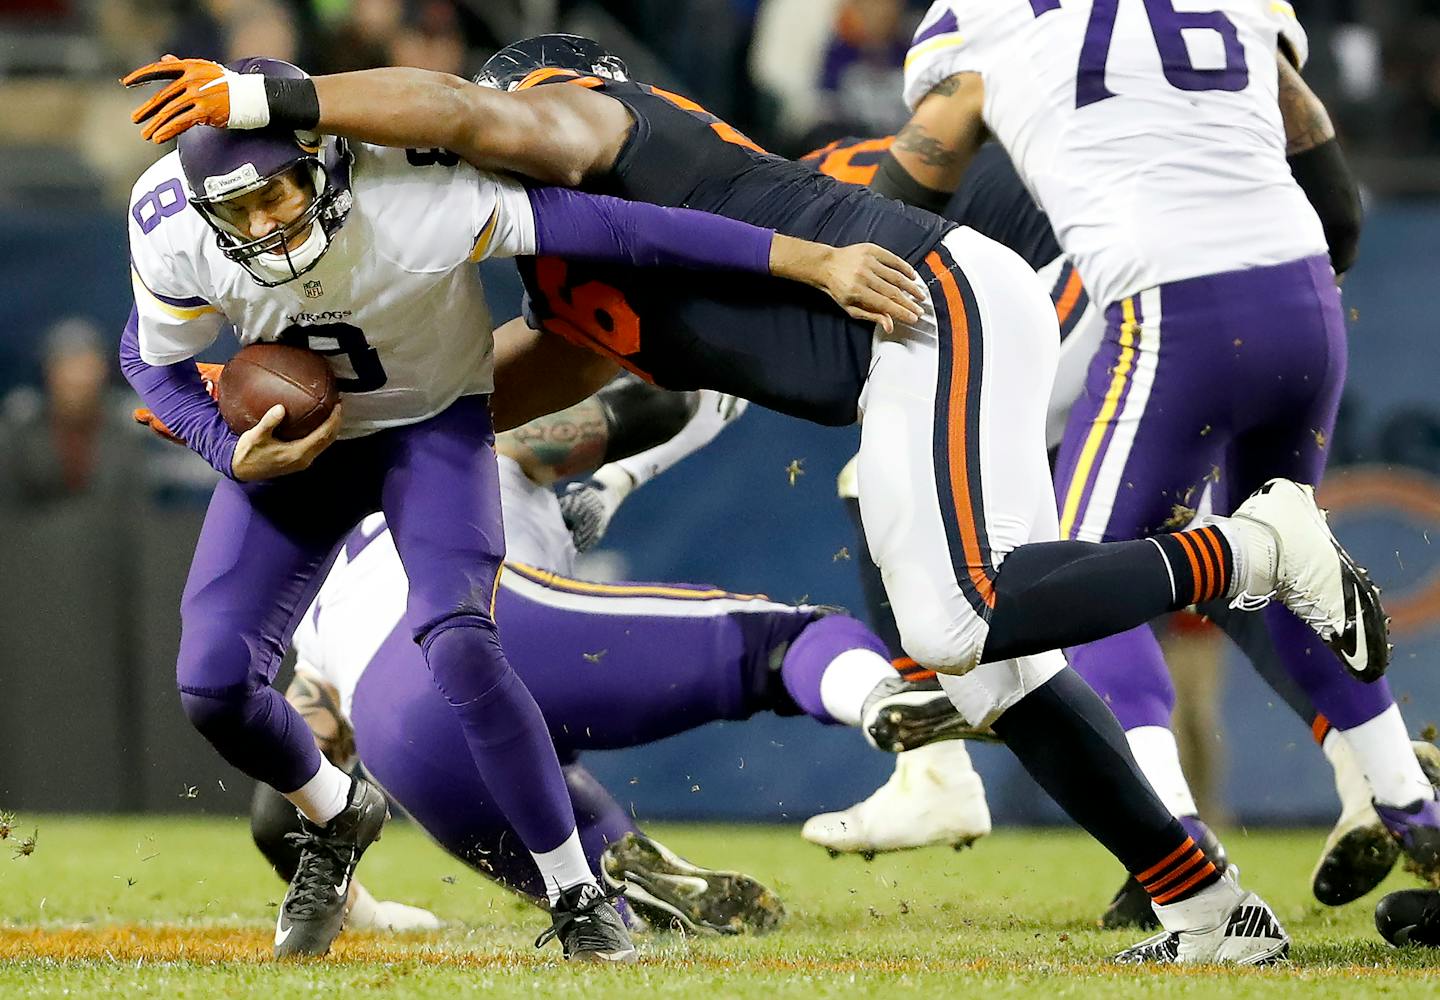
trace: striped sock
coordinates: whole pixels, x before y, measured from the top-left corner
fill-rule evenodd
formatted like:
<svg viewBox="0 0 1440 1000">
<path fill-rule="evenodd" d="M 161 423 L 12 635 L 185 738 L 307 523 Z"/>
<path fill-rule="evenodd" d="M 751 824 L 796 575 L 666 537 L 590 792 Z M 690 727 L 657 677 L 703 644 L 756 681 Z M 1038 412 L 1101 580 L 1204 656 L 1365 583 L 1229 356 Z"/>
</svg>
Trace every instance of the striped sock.
<svg viewBox="0 0 1440 1000">
<path fill-rule="evenodd" d="M 1158 862 L 1133 875 L 1157 905 L 1167 905 L 1188 899 L 1219 880 L 1220 872 L 1188 834 L 1181 844 Z"/>
<path fill-rule="evenodd" d="M 936 675 L 935 671 L 925 668 L 909 657 L 902 656 L 892 659 L 892 665 L 900 674 L 903 680 L 910 683 L 919 683 L 934 679 Z"/>
<path fill-rule="evenodd" d="M 1198 529 L 1154 536 L 1148 539 L 1160 550 L 1169 570 L 1175 606 L 1180 608 L 1222 597 L 1227 593 L 1235 572 L 1234 559 L 1229 542 L 1216 526 L 1208 526 Z"/>
</svg>

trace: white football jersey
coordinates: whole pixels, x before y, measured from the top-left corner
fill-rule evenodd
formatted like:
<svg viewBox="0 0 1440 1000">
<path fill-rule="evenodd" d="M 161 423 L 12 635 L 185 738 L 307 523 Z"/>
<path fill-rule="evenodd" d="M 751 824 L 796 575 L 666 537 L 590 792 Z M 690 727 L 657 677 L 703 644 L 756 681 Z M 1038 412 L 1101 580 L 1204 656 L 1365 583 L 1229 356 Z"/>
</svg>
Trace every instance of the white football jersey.
<svg viewBox="0 0 1440 1000">
<path fill-rule="evenodd" d="M 342 711 L 348 718 L 356 685 L 367 666 L 404 616 L 409 582 L 382 514 L 372 514 L 350 535 L 312 603 L 298 624 L 292 642 L 302 667 L 331 684 L 339 693 Z M 575 549 L 553 491 L 530 481 L 516 462 L 501 455 L 499 463 L 507 558 L 566 576 L 574 576 Z"/>
<path fill-rule="evenodd" d="M 281 340 L 325 353 L 340 381 L 343 404 L 342 439 L 428 419 L 463 395 L 490 392 L 493 387 L 493 326 L 475 262 L 488 257 L 530 254 L 535 252 L 534 214 L 523 187 L 511 179 L 486 174 L 452 158 L 354 143 L 351 188 L 354 205 L 317 266 L 298 278 L 273 288 L 262 287 L 240 266 L 221 255 L 215 233 L 187 203 L 178 152 L 162 157 L 141 176 L 132 193 L 129 234 L 141 357 L 151 365 L 167 365 L 188 359 L 208 347 L 228 321 L 242 344 Z"/>
<path fill-rule="evenodd" d="M 1048 217 L 1063 249 L 1076 263 L 1091 294 L 1101 305 L 1175 280 L 1280 263 L 1327 251 L 1321 224 L 1289 171 L 1278 99 L 1276 55 L 1280 37 L 1302 61 L 1307 43 L 1289 3 L 1271 0 L 939 0 L 926 13 L 906 59 L 904 97 L 912 109 L 940 82 L 957 73 L 976 72 L 985 81 L 984 117 Z"/>
</svg>

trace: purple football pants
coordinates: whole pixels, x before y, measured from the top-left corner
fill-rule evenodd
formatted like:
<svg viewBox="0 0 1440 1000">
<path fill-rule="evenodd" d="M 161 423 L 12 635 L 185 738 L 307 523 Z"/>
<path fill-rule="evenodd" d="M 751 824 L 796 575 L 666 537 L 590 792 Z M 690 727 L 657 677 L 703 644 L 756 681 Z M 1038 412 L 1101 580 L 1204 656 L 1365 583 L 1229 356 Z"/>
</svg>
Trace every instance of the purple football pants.
<svg viewBox="0 0 1440 1000">
<path fill-rule="evenodd" d="M 837 615 L 817 619 L 812 612 L 684 584 L 590 584 L 519 566 L 507 566 L 495 607 L 512 664 L 536 698 L 562 760 L 584 850 L 595 871 L 605 846 L 636 827 L 630 815 L 575 759 L 584 750 L 630 747 L 661 739 L 719 719 L 744 719 L 762 710 L 794 715 L 819 694 L 790 693 L 818 675 L 807 647 L 839 643 L 873 649 L 879 640 L 852 619 Z M 543 900 L 544 888 L 530 856 L 521 848 L 492 785 L 465 764 L 463 734 L 453 714 L 423 677 L 415 647 L 398 628 L 376 652 L 357 684 L 350 713 L 361 761 L 394 799 L 450 853 L 515 890 Z"/>
<path fill-rule="evenodd" d="M 1149 289 L 1108 308 L 1106 336 L 1090 367 L 1084 392 L 1072 410 L 1056 464 L 1055 479 L 1063 537 L 1091 541 L 1131 539 L 1177 529 L 1188 520 L 1209 481 L 1216 513 L 1226 513 L 1267 480 L 1276 476 L 1319 484 L 1345 378 L 1347 349 L 1339 295 L 1326 257 L 1315 257 L 1285 264 L 1196 278 Z M 1109 704 L 1124 727 L 1169 726 L 1175 695 L 1156 637 L 1148 625 L 1065 651 L 1073 665 Z M 1394 703 L 1384 680 L 1368 685 L 1351 678 L 1314 633 L 1279 604 L 1272 604 L 1262 615 L 1284 668 L 1320 711 L 1343 730 L 1374 717 Z"/>
<path fill-rule="evenodd" d="M 505 551 L 488 398 L 470 395 L 430 420 L 333 444 L 304 472 L 249 485 L 222 479 L 212 497 L 182 599 L 182 631 L 176 678 L 187 717 L 233 766 L 285 793 L 301 786 L 319 769 L 319 755 L 304 721 L 271 685 L 299 615 L 309 605 L 340 540 L 365 514 L 383 509 L 410 581 L 409 599 L 402 628 L 413 649 L 417 678 L 428 665 L 429 684 L 461 737 L 455 767 L 489 776 L 497 803 L 531 851 L 553 850 L 575 828 L 565 784 L 540 711 L 501 650 L 492 611 L 497 576 Z"/>
</svg>

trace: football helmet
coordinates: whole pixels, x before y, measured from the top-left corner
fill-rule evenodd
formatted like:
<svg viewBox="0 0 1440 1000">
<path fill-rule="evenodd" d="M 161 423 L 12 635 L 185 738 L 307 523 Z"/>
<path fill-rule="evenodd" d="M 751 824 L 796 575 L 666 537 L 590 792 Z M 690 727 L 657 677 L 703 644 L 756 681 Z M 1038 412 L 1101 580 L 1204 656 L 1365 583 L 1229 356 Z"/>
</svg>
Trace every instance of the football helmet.
<svg viewBox="0 0 1440 1000">
<path fill-rule="evenodd" d="M 343 140 L 324 140 L 315 134 L 272 128 L 238 131 L 196 126 L 181 134 L 177 146 L 191 204 L 215 232 L 222 255 L 242 266 L 260 285 L 271 287 L 291 281 L 315 267 L 351 208 L 350 175 L 352 156 Z M 293 220 L 256 239 L 232 223 L 221 208 L 224 203 L 257 190 L 284 173 L 298 169 L 313 187 L 307 206 Z M 294 78 L 306 75 L 297 67 L 279 60 L 251 57 L 227 65 L 235 72 Z"/>
<path fill-rule="evenodd" d="M 537 68 L 556 68 L 621 81 L 629 80 L 625 62 L 592 39 L 577 35 L 556 33 L 533 36 L 511 44 L 496 52 L 482 67 L 474 82 L 483 86 L 504 91 L 512 90 Z"/>
</svg>

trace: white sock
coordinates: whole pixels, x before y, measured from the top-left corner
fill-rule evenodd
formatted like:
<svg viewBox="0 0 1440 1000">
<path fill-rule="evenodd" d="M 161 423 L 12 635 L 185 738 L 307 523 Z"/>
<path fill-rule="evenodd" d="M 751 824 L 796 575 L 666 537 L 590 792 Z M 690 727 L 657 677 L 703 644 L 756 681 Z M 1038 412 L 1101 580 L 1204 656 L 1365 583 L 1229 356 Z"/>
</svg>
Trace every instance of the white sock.
<svg viewBox="0 0 1440 1000">
<path fill-rule="evenodd" d="M 1353 728 L 1341 731 L 1342 736 L 1354 755 L 1378 803 L 1389 806 L 1405 806 L 1421 799 L 1434 799 L 1434 790 L 1422 771 L 1416 758 L 1398 706 L 1392 705 L 1375 717 Z"/>
<path fill-rule="evenodd" d="M 346 808 L 353 778 L 321 756 L 320 768 L 314 776 L 298 789 L 283 795 L 311 822 L 321 825 L 326 824 Z"/>
<path fill-rule="evenodd" d="M 1213 526 L 1224 536 L 1231 549 L 1233 575 L 1224 597 L 1230 600 L 1242 592 L 1257 596 L 1269 594 L 1274 588 L 1276 554 L 1274 537 L 1268 528 L 1247 519 L 1208 515 L 1195 522 L 1196 527 Z M 1252 580 L 1252 572 L 1257 575 Z"/>
<path fill-rule="evenodd" d="M 1321 743 L 1321 748 L 1332 768 L 1336 792 L 1340 802 L 1341 816 L 1346 817 L 1372 809 L 1373 792 L 1350 745 L 1338 729 L 1331 727 Z"/>
<path fill-rule="evenodd" d="M 576 828 L 566 840 L 555 849 L 544 852 L 531 852 L 545 886 L 548 901 L 553 909 L 562 891 L 577 885 L 597 882 L 585 856 L 578 833 Z"/>
<path fill-rule="evenodd" d="M 880 682 L 898 677 L 896 670 L 890 661 L 872 650 L 864 648 L 853 648 L 843 652 L 831 660 L 821 677 L 820 686 L 821 701 L 826 712 L 839 723 L 854 727 L 860 726 L 864 702 Z"/>
<path fill-rule="evenodd" d="M 1175 737 L 1169 729 L 1159 726 L 1140 726 L 1126 731 L 1125 735 L 1142 773 L 1171 814 L 1177 817 L 1197 814 L 1197 808 L 1180 764 Z"/>
</svg>

